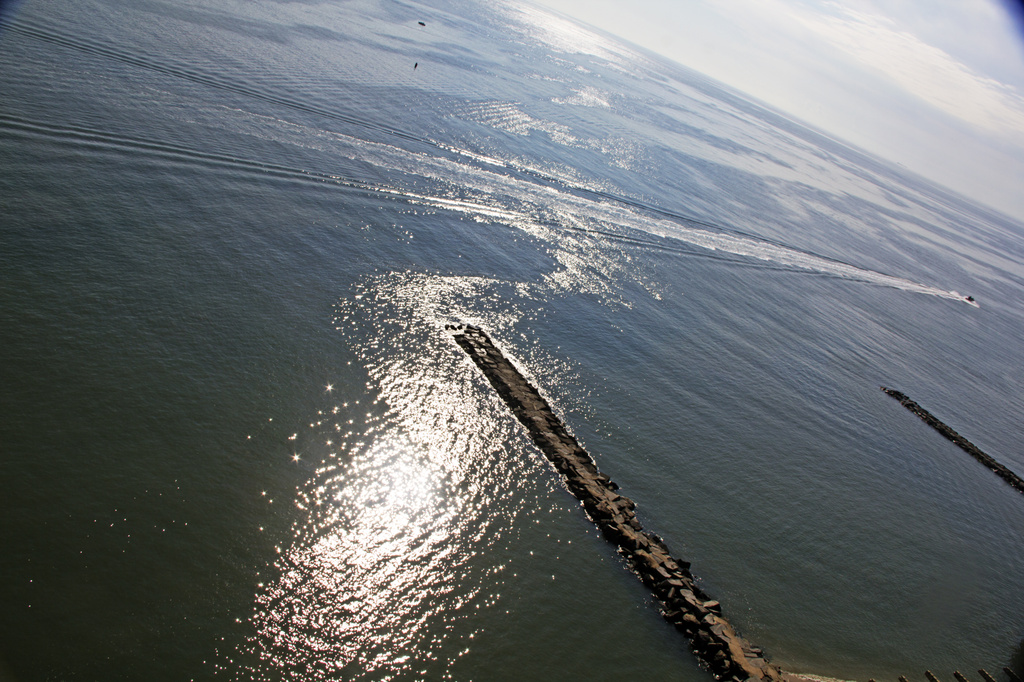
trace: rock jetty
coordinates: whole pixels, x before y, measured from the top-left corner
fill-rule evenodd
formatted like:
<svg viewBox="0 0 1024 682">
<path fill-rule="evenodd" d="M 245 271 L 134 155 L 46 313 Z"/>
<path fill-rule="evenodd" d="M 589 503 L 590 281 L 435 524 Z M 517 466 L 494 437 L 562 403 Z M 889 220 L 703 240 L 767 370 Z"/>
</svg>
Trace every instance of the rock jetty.
<svg viewBox="0 0 1024 682">
<path fill-rule="evenodd" d="M 608 540 L 616 544 L 632 569 L 660 602 L 662 615 L 687 636 L 695 656 L 719 680 L 765 680 L 776 682 L 801 678 L 785 674 L 765 657 L 762 651 L 737 634 L 723 614 L 719 602 L 711 598 L 696 585 L 687 562 L 674 557 L 660 537 L 643 529 L 635 514 L 635 502 L 619 493 L 619 487 L 597 468 L 593 460 L 568 431 L 540 394 L 504 356 L 479 327 L 448 325 L 454 338 L 481 370 L 499 395 L 526 428 L 535 443 L 561 474 L 569 491 L 580 500 L 587 514 Z"/>
<path fill-rule="evenodd" d="M 942 435 L 994 472 L 1011 486 L 1020 492 L 1024 494 L 1024 481 L 1013 472 L 982 451 L 973 444 L 950 427 L 935 417 L 903 393 L 883 386 L 881 390 L 900 402 L 905 407 L 935 429 Z"/>
</svg>

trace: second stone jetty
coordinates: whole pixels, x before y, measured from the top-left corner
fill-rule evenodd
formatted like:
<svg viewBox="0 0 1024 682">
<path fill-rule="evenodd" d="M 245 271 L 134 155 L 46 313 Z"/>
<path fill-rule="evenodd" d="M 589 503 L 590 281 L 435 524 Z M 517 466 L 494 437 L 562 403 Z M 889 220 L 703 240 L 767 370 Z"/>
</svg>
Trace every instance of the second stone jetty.
<svg viewBox="0 0 1024 682">
<path fill-rule="evenodd" d="M 799 679 L 785 674 L 765 657 L 762 651 L 737 634 L 723 614 L 719 602 L 712 599 L 696 585 L 688 562 L 674 557 L 660 537 L 643 529 L 634 512 L 635 503 L 618 492 L 619 487 L 597 468 L 593 460 L 568 431 L 541 395 L 505 357 L 480 328 L 471 326 L 449 326 L 455 340 L 475 362 L 499 395 L 526 428 L 534 442 L 562 475 L 570 492 L 581 501 L 588 515 L 607 539 L 616 544 L 632 569 L 660 602 L 663 616 L 686 635 L 697 658 L 720 680 L 762 680 L 775 681 Z"/>
<path fill-rule="evenodd" d="M 935 429 L 946 438 L 951 441 L 995 473 L 1019 492 L 1024 493 L 1024 481 L 1019 476 L 997 461 L 982 451 L 976 446 L 900 391 L 884 387 L 880 389 L 898 401 L 905 407 Z"/>
</svg>

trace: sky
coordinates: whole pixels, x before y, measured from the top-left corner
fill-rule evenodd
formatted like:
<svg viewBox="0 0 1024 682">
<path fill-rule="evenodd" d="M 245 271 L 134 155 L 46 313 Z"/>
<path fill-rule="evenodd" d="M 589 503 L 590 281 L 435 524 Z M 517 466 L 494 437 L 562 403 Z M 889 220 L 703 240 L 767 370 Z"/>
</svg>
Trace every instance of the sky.
<svg viewBox="0 0 1024 682">
<path fill-rule="evenodd" d="M 537 4 L 551 8 L 715 78 L 821 130 L 1024 222 L 1024 15 L 1020 3 L 998 0 L 628 0 L 536 0 Z"/>
</svg>

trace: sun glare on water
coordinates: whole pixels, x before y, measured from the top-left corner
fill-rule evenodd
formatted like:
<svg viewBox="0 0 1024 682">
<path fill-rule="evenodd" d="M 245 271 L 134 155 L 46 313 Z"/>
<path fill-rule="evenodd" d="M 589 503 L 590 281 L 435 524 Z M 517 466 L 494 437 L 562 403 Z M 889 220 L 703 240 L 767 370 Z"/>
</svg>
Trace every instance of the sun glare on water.
<svg viewBox="0 0 1024 682">
<path fill-rule="evenodd" d="M 520 478 L 509 470 L 524 466 L 521 459 L 506 457 L 515 425 L 465 356 L 442 331 L 444 322 L 481 304 L 481 294 L 498 284 L 481 280 L 391 274 L 368 284 L 378 289 L 372 300 L 351 296 L 341 304 L 338 317 L 350 319 L 341 329 L 359 348 L 379 396 L 377 400 L 347 400 L 337 410 L 327 407 L 312 423 L 307 447 L 300 438 L 292 457 L 296 465 L 320 458 L 311 452 L 326 445 L 326 455 L 295 495 L 296 521 L 273 566 L 276 577 L 258 590 L 251 620 L 255 630 L 242 654 L 250 679 L 373 679 L 387 679 L 432 661 L 443 670 L 460 642 L 445 642 L 447 626 L 465 617 L 469 607 L 497 590 L 489 565 L 473 558 L 499 545 L 520 501 L 508 492 Z M 472 640 L 472 623 L 451 636 Z M 382 406 L 367 413 L 366 402 Z M 336 393 L 345 387 L 327 385 Z"/>
</svg>

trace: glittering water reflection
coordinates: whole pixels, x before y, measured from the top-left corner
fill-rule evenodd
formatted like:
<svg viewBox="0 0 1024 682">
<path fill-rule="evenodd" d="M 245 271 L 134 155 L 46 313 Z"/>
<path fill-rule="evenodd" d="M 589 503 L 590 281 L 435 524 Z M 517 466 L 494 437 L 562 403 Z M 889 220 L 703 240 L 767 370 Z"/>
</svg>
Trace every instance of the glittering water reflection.
<svg viewBox="0 0 1024 682">
<path fill-rule="evenodd" d="M 464 618 L 469 606 L 494 606 L 502 567 L 480 557 L 503 544 L 526 500 L 514 491 L 529 474 L 523 470 L 545 466 L 518 436 L 518 427 L 442 328 L 452 319 L 486 320 L 496 328 L 508 328 L 530 301 L 529 287 L 483 279 L 394 273 L 370 279 L 359 292 L 339 303 L 336 327 L 359 352 L 379 397 L 373 401 L 361 386 L 363 401 L 383 405 L 383 414 L 366 413 L 364 422 L 349 418 L 357 406 L 346 403 L 317 417 L 310 437 L 328 445 L 320 465 L 297 491 L 295 501 L 300 513 L 287 547 L 281 547 L 274 580 L 257 594 L 253 623 L 257 632 L 247 644 L 247 675 L 252 679 L 389 679 L 427 671 L 442 675 L 460 654 L 453 623 Z M 348 388 L 333 384 L 329 399 L 343 400 Z M 475 624 L 456 629 L 471 639 Z"/>
<path fill-rule="evenodd" d="M 347 678 L 402 663 L 397 650 L 410 657 L 421 645 L 416 638 L 424 621 L 436 615 L 465 557 L 464 545 L 458 541 L 459 519 L 467 500 L 448 491 L 444 472 L 406 438 L 387 435 L 354 452 L 346 465 L 329 464 L 298 494 L 299 504 L 311 511 L 306 524 L 296 530 L 293 546 L 284 551 L 279 562 L 280 578 L 258 597 L 256 618 L 265 655 L 291 677 L 312 679 Z"/>
</svg>

